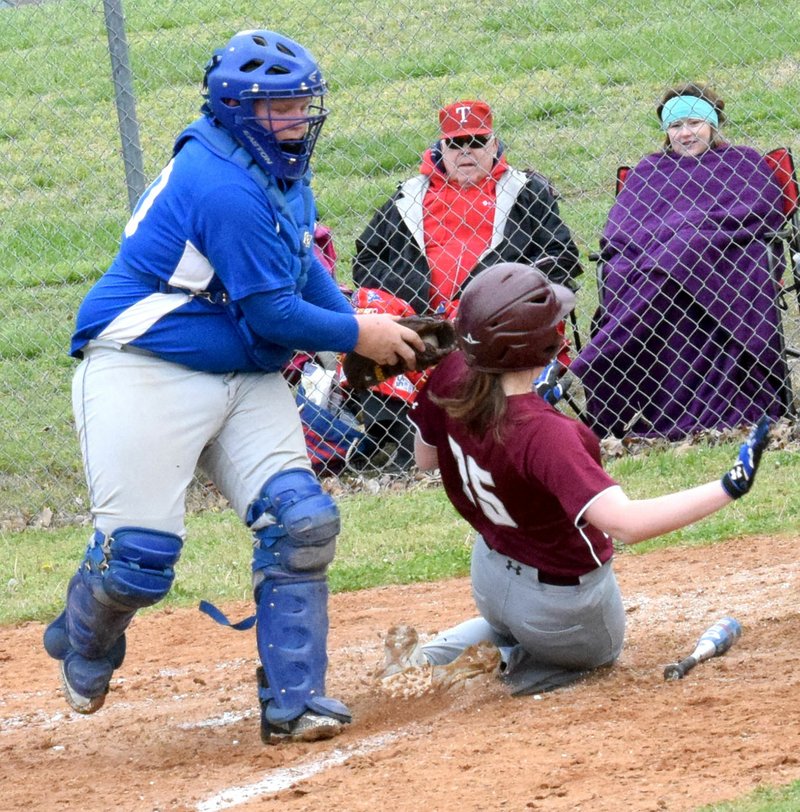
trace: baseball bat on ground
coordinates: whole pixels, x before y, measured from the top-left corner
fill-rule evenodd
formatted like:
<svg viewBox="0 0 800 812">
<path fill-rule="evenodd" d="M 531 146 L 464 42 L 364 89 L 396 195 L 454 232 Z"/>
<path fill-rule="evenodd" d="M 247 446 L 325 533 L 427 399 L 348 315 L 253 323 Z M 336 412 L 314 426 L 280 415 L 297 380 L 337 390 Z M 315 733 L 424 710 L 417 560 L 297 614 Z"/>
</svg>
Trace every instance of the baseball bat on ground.
<svg viewBox="0 0 800 812">
<path fill-rule="evenodd" d="M 664 679 L 668 681 L 682 679 L 689 670 L 699 663 L 714 657 L 724 654 L 741 636 L 741 626 L 733 617 L 726 617 L 707 629 L 698 641 L 691 655 L 679 662 L 671 663 L 664 668 Z"/>
</svg>

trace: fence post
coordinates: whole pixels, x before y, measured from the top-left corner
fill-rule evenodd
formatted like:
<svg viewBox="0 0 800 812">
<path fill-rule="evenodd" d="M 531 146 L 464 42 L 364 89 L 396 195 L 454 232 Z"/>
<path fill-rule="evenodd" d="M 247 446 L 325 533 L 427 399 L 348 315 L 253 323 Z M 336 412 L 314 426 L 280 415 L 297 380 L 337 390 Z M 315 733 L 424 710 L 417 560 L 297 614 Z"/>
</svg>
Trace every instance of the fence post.
<svg viewBox="0 0 800 812">
<path fill-rule="evenodd" d="M 132 83 L 132 75 L 130 67 L 122 4 L 122 0 L 104 0 L 104 11 L 115 92 L 116 105 L 118 117 L 130 212 L 134 208 L 146 185 L 143 168 L 143 163 Z"/>
</svg>

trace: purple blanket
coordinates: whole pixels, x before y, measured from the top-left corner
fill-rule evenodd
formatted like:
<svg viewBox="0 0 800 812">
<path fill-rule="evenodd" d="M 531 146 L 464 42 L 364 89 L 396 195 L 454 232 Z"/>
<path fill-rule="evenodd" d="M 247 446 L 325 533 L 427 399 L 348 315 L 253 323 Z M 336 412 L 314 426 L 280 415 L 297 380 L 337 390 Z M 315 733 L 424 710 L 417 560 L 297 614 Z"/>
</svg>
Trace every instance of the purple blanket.
<svg viewBox="0 0 800 812">
<path fill-rule="evenodd" d="M 727 146 L 708 151 L 699 158 L 660 153 L 645 157 L 629 175 L 609 215 L 601 242 L 603 269 L 601 301 L 590 342 L 573 362 L 571 371 L 580 378 L 587 395 L 587 420 L 600 436 L 633 434 L 676 438 L 704 429 L 718 429 L 752 422 L 765 413 L 777 418 L 786 411 L 786 368 L 782 358 L 779 313 L 776 304 L 777 280 L 784 269 L 780 258 L 771 276 L 765 235 L 783 225 L 779 189 L 764 159 L 752 148 Z"/>
</svg>

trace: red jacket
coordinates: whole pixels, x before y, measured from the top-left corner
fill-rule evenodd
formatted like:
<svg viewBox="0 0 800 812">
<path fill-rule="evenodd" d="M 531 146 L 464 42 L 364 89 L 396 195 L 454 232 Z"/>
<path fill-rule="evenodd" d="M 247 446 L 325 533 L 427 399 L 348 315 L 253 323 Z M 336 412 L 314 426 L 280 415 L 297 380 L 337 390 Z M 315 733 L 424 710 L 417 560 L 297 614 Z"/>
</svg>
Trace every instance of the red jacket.
<svg viewBox="0 0 800 812">
<path fill-rule="evenodd" d="M 501 155 L 490 174 L 478 185 L 465 187 L 449 182 L 444 173 L 434 164 L 429 150 L 423 157 L 420 173 L 431 177 L 423 202 L 423 223 L 425 250 L 430 270 L 430 308 L 434 311 L 447 304 L 459 295 L 462 285 L 491 243 L 495 213 L 497 181 L 508 168 L 505 158 Z"/>
</svg>

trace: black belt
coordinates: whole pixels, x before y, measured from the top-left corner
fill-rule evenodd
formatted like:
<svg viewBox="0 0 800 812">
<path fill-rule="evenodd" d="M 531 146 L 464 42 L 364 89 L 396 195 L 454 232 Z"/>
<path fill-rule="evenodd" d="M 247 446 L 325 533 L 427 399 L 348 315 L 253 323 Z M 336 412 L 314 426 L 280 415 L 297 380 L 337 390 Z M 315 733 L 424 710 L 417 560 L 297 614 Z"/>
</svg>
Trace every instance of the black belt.
<svg viewBox="0 0 800 812">
<path fill-rule="evenodd" d="M 89 348 L 99 348 L 110 349 L 121 352 L 156 358 L 160 357 L 154 352 L 128 344 L 125 344 L 115 341 L 100 339 L 90 339 L 84 347 L 84 349 Z"/>
<path fill-rule="evenodd" d="M 572 575 L 563 575 L 552 573 L 537 568 L 537 578 L 540 583 L 559 586 L 576 586 L 581 584 L 580 576 Z M 518 575 L 521 574 L 521 568 L 518 563 L 509 558 L 507 560 L 506 569 L 515 570 Z M 481 537 L 484 543 L 490 550 L 497 552 L 486 540 L 482 535 Z"/>
<path fill-rule="evenodd" d="M 538 582 L 546 584 L 560 586 L 576 586 L 580 584 L 580 577 L 578 576 L 560 575 L 539 570 L 537 572 Z"/>
</svg>

